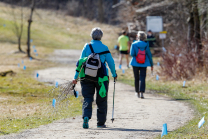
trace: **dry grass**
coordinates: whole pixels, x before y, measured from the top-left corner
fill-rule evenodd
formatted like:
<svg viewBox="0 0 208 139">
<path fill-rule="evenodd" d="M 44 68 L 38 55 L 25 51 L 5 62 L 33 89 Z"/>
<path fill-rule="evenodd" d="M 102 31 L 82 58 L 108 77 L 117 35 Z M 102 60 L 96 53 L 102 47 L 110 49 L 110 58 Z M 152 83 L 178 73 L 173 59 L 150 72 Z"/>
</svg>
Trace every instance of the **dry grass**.
<svg viewBox="0 0 208 139">
<path fill-rule="evenodd" d="M 38 55 L 36 57 L 31 46 L 31 53 L 34 58 L 31 62 L 26 56 L 26 54 L 21 53 L 17 53 L 17 39 L 12 31 L 13 25 L 12 27 L 13 18 L 11 14 L 11 9 L 7 4 L 0 3 L 0 33 L 0 44 L 1 48 L 0 55 L 0 72 L 12 70 L 16 73 L 12 76 L 0 77 L 0 109 L 2 114 L 0 116 L 0 135 L 18 132 L 22 130 L 36 127 L 40 125 L 49 123 L 55 120 L 77 115 L 81 115 L 81 103 L 80 99 L 71 98 L 69 107 L 66 111 L 53 115 L 51 104 L 52 98 L 49 98 L 47 92 L 52 88 L 34 79 L 35 74 L 35 70 L 57 66 L 57 63 L 55 64 L 45 59 L 52 53 L 54 49 L 82 49 L 85 43 L 89 42 L 91 39 L 90 35 L 91 29 L 98 26 L 102 28 L 104 35 L 102 42 L 111 48 L 117 43 L 117 37 L 118 27 L 98 23 L 81 18 L 75 18 L 68 16 L 66 16 L 62 13 L 55 13 L 54 11 L 50 11 L 37 9 L 34 15 L 32 26 L 31 38 L 33 39 L 32 46 L 35 45 Z M 26 28 L 29 9 L 24 8 L 24 19 L 25 17 L 24 26 L 25 26 L 22 41 L 22 49 L 26 52 Z M 20 12 L 17 8 L 14 12 L 18 15 Z M 27 66 L 27 70 L 23 70 L 23 66 Z M 2 26 L 6 23 L 6 27 Z M 17 67 L 19 63 L 21 67 Z"/>
<path fill-rule="evenodd" d="M 32 38 L 35 43 L 33 45 L 49 47 L 50 48 L 65 48 L 82 49 L 85 43 L 89 42 L 91 40 L 90 33 L 93 27 L 99 27 L 104 31 L 104 36 L 102 42 L 111 48 L 117 43 L 118 32 L 120 31 L 119 28 L 114 26 L 98 23 L 94 21 L 89 21 L 86 19 L 80 18 L 76 18 L 69 16 L 67 16 L 63 13 L 57 13 L 53 11 L 50 11 L 37 9 L 34 15 L 32 26 Z M 13 20 L 12 14 L 10 14 L 11 8 L 7 5 L 0 3 L 0 21 L 6 24 L 6 28 L 0 27 L 0 30 L 6 30 L 6 33 L 0 35 L 0 40 L 4 41 L 8 41 L 16 44 L 16 40 L 11 30 L 12 26 L 11 24 Z M 25 20 L 24 24 L 26 28 L 29 10 L 30 9 L 24 8 L 24 14 Z M 22 43 L 25 44 L 26 42 L 26 30 L 25 28 L 23 35 L 23 39 Z M 14 13 L 21 13 L 17 8 Z"/>
</svg>

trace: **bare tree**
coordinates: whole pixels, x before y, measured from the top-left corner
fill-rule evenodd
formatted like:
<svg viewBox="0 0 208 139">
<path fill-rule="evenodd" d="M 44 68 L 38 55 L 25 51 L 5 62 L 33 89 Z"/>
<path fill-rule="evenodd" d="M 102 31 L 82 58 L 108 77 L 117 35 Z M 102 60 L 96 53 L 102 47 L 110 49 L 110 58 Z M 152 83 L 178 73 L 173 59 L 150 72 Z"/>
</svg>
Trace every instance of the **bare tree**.
<svg viewBox="0 0 208 139">
<path fill-rule="evenodd" d="M 198 55 L 198 58 L 199 66 L 203 67 L 201 66 L 203 66 L 203 62 L 202 49 L 203 48 L 201 39 L 201 35 L 200 31 L 201 33 L 200 19 L 198 6 L 199 4 L 198 0 L 191 0 L 188 6 L 189 8 L 189 19 L 188 26 L 189 24 L 188 29 L 188 39 L 189 43 L 188 48 L 189 51 L 195 49 L 195 51 L 196 51 Z"/>
<path fill-rule="evenodd" d="M 32 21 L 33 23 L 32 19 L 36 4 L 36 0 L 32 0 L 32 3 L 30 15 L 28 21 L 28 27 L 27 34 L 28 32 L 27 37 L 27 56 L 30 57 L 31 57 L 30 50 L 30 39 L 31 27 Z"/>
<path fill-rule="evenodd" d="M 99 19 L 98 19 L 100 23 L 101 21 L 101 24 L 104 20 L 104 15 L 103 4 L 103 0 L 98 0 L 98 5 L 99 9 L 98 7 L 99 11 L 98 10 L 99 14 L 97 15 L 99 15 Z"/>
<path fill-rule="evenodd" d="M 193 5 L 194 21 L 194 39 L 196 46 L 196 50 L 199 56 L 198 59 L 200 67 L 201 66 L 203 66 L 202 51 L 203 45 L 202 47 L 201 37 L 200 30 L 201 32 L 200 19 L 198 8 L 198 1 L 195 1 Z"/>
<path fill-rule="evenodd" d="M 23 13 L 23 0 L 21 0 L 20 15 L 20 23 L 18 22 L 16 12 L 15 14 L 15 10 L 16 6 L 12 3 L 11 7 L 12 7 L 13 24 L 13 31 L 17 38 L 18 42 L 18 48 L 19 52 L 25 53 L 26 52 L 22 51 L 21 46 L 21 41 L 23 30 L 23 25 L 24 25 L 23 21 L 24 23 L 23 19 L 24 21 L 23 16 L 24 16 Z"/>
<path fill-rule="evenodd" d="M 188 24 L 188 33 L 187 37 L 188 43 L 188 50 L 187 48 L 188 52 L 190 52 L 193 47 L 192 45 L 193 45 L 192 41 L 194 37 L 194 18 L 193 9 L 192 2 L 191 0 L 188 4 L 189 13 Z"/>
</svg>

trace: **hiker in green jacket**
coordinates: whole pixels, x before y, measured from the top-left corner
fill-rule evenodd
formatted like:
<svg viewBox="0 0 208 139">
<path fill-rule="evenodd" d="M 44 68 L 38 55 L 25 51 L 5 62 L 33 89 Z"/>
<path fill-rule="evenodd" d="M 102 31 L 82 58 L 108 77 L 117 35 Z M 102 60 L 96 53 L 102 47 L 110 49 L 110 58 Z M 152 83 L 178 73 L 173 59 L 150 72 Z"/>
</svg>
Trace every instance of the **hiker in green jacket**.
<svg viewBox="0 0 208 139">
<path fill-rule="evenodd" d="M 129 55 L 130 47 L 129 36 L 128 38 L 127 33 L 126 31 L 122 31 L 122 35 L 118 38 L 118 44 L 120 53 L 119 62 L 120 66 L 119 64 L 119 69 L 123 68 L 122 67 L 122 60 L 124 56 L 126 57 L 127 65 L 128 69 L 129 67 Z"/>
</svg>

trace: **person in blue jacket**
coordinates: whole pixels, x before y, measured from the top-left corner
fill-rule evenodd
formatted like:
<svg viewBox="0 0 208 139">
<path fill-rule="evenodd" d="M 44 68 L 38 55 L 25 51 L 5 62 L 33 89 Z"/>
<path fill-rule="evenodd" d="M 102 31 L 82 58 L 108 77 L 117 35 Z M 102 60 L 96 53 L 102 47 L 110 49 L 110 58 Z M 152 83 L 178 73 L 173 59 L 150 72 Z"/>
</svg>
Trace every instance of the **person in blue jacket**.
<svg viewBox="0 0 208 139">
<path fill-rule="evenodd" d="M 82 94 L 84 98 L 83 106 L 82 110 L 83 124 L 83 128 L 87 129 L 89 126 L 88 122 L 92 115 L 92 102 L 94 101 L 94 97 L 95 91 L 96 89 L 96 95 L 97 113 L 97 127 L 100 128 L 104 128 L 106 127 L 105 122 L 106 122 L 107 110 L 107 96 L 108 86 L 107 84 L 106 95 L 105 97 L 101 97 L 99 94 L 100 86 L 98 82 L 98 79 L 94 77 L 91 78 L 86 76 L 84 79 L 81 79 L 81 84 Z M 107 51 L 109 51 L 108 47 L 101 42 L 101 37 L 102 39 L 103 34 L 102 30 L 99 28 L 93 28 L 91 34 L 91 36 L 93 40 L 90 42 L 93 49 L 95 53 L 99 53 Z M 106 63 L 105 65 L 106 61 L 108 65 L 112 74 L 112 77 L 117 78 L 117 76 L 115 68 L 115 64 L 113 59 L 111 53 L 108 53 L 100 55 L 100 60 L 103 64 L 104 65 L 104 69 L 106 69 Z M 88 57 L 92 52 L 90 48 L 89 44 L 85 44 L 81 54 L 80 59 L 85 58 L 83 57 Z M 73 82 L 74 84 L 78 84 L 77 83 L 76 79 L 78 78 L 79 73 L 80 72 L 76 71 Z M 107 75 L 108 77 L 108 73 L 106 73 Z"/>
<path fill-rule="evenodd" d="M 135 96 L 136 94 L 139 99 L 141 96 L 142 100 L 144 97 L 143 93 L 145 93 L 145 83 L 147 67 L 150 66 L 151 66 L 151 70 L 153 71 L 153 65 L 152 54 L 151 54 L 148 42 L 145 42 L 145 41 L 147 38 L 147 36 L 145 32 L 141 31 L 139 31 L 137 35 L 137 39 L 139 39 L 136 41 L 131 45 L 130 54 L 132 57 L 132 61 L 131 59 L 130 65 L 132 65 L 133 69 L 134 76 L 135 80 Z M 136 57 L 140 48 L 141 51 L 145 50 L 146 52 L 145 64 L 141 64 L 136 61 Z"/>
</svg>

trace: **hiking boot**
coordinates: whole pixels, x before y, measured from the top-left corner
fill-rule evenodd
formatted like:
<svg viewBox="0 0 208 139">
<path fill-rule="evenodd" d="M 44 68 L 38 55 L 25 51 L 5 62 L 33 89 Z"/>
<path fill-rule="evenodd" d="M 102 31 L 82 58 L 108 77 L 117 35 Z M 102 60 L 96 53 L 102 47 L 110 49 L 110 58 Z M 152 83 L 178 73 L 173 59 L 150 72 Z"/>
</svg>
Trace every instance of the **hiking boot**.
<svg viewBox="0 0 208 139">
<path fill-rule="evenodd" d="M 97 126 L 97 128 L 106 128 L 108 126 L 104 125 L 100 125 L 102 126 Z"/>
<path fill-rule="evenodd" d="M 140 93 L 137 93 L 136 91 L 135 96 L 138 96 L 136 97 L 140 98 Z"/>
<path fill-rule="evenodd" d="M 89 127 L 89 123 L 88 125 L 89 119 L 88 117 L 84 117 L 83 123 L 83 127 L 84 129 L 88 129 Z"/>
<path fill-rule="evenodd" d="M 141 94 L 141 99 L 144 99 L 144 96 L 142 91 Z"/>
</svg>

